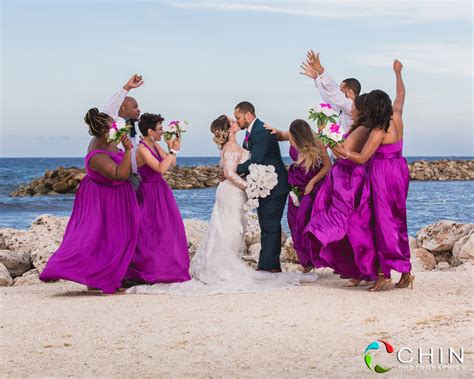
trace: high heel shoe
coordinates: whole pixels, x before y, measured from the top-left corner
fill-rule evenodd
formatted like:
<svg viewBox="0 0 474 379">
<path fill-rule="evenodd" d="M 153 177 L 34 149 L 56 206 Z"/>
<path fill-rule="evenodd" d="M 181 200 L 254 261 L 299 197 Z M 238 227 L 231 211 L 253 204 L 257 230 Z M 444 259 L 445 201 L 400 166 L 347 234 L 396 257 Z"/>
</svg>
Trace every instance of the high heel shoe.
<svg viewBox="0 0 474 379">
<path fill-rule="evenodd" d="M 362 281 L 363 280 L 356 279 L 352 278 L 354 279 L 351 279 L 347 282 L 344 285 L 344 287 L 350 288 L 354 288 L 359 286 Z"/>
<path fill-rule="evenodd" d="M 408 275 L 403 276 L 403 273 L 398 283 L 395 284 L 395 287 L 400 288 L 406 288 L 410 287 L 410 289 L 413 289 L 413 284 L 415 277 L 415 276 L 410 273 L 408 273 Z"/>
<path fill-rule="evenodd" d="M 384 274 L 378 274 L 378 278 L 373 287 L 371 287 L 367 290 L 370 292 L 376 292 L 385 291 L 390 289 L 392 284 L 392 279 L 390 278 L 386 278 Z"/>
</svg>

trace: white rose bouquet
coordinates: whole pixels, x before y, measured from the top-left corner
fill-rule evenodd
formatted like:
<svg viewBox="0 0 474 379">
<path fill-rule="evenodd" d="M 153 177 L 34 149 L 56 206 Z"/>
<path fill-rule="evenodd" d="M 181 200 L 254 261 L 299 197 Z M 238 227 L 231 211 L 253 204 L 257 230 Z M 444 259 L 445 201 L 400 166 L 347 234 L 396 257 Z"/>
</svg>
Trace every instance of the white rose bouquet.
<svg viewBox="0 0 474 379">
<path fill-rule="evenodd" d="M 318 129 L 322 129 L 328 122 L 335 123 L 339 114 L 334 110 L 330 104 L 322 103 L 315 108 L 310 109 L 309 114 L 309 120 L 316 121 Z"/>
<path fill-rule="evenodd" d="M 124 136 L 130 134 L 131 126 L 127 125 L 124 119 L 118 119 L 117 121 L 112 124 L 107 135 L 107 142 L 114 142 L 115 144 L 119 144 Z"/>
<path fill-rule="evenodd" d="M 338 123 L 337 124 L 338 114 L 334 110 L 330 104 L 321 103 L 316 109 L 310 109 L 308 118 L 311 120 L 316 121 L 318 130 L 316 134 L 319 139 L 321 139 L 324 144 L 333 147 L 339 143 L 344 141 L 345 137 L 346 137 L 343 133 L 342 129 Z"/>
<path fill-rule="evenodd" d="M 249 167 L 249 174 L 246 179 L 247 183 L 246 192 L 248 198 L 247 203 L 243 206 L 247 214 L 250 228 L 255 226 L 256 219 L 253 210 L 258 208 L 259 204 L 259 198 L 264 198 L 268 196 L 273 188 L 278 184 L 278 177 L 274 166 L 267 165 L 251 164 Z"/>
</svg>

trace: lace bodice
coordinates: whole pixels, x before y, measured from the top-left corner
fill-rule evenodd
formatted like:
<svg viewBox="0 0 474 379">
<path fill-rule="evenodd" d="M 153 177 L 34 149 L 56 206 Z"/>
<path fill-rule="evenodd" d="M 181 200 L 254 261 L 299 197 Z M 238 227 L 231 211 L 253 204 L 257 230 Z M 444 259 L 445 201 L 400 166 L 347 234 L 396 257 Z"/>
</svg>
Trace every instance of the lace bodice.
<svg viewBox="0 0 474 379">
<path fill-rule="evenodd" d="M 246 181 L 239 176 L 236 172 L 237 166 L 238 164 L 243 163 L 249 159 L 250 153 L 246 150 L 241 151 L 224 151 L 221 155 L 221 159 L 220 166 L 223 168 L 225 177 L 238 187 L 242 189 L 246 189 Z"/>
</svg>

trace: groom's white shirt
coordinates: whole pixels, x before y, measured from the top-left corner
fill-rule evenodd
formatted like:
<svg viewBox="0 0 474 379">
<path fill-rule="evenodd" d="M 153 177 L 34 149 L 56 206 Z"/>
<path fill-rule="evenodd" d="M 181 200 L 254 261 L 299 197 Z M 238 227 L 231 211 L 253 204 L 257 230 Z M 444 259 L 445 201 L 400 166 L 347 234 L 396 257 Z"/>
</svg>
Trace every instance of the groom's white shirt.
<svg viewBox="0 0 474 379">
<path fill-rule="evenodd" d="M 255 122 L 257 119 L 256 117 L 250 124 L 248 128 L 247 127 L 247 131 L 249 132 L 250 135 L 253 126 Z"/>
<path fill-rule="evenodd" d="M 102 111 L 112 117 L 116 121 L 122 118 L 118 116 L 119 110 L 125 98 L 129 92 L 122 88 L 114 94 L 109 100 L 103 108 Z M 133 137 L 129 136 L 133 146 L 133 153 L 131 159 L 132 173 L 137 174 L 136 154 L 138 146 L 137 136 Z"/>
<path fill-rule="evenodd" d="M 330 103 L 334 110 L 339 113 L 339 119 L 341 128 L 344 130 L 344 133 L 348 132 L 353 122 L 351 114 L 351 110 L 353 101 L 345 96 L 345 94 L 341 91 L 338 83 L 324 69 L 324 72 L 315 78 L 315 84 L 323 101 L 327 103 Z"/>
</svg>

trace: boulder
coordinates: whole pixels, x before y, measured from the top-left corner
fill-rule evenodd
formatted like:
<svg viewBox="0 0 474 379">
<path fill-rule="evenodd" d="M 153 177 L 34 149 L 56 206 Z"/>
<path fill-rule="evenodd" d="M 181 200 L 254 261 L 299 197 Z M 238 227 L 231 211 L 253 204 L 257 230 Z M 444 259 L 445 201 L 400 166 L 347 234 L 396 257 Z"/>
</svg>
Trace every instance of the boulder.
<svg viewBox="0 0 474 379">
<path fill-rule="evenodd" d="M 32 265 L 29 253 L 24 251 L 0 250 L 0 262 L 6 267 L 9 272 L 10 276 L 13 278 L 20 276 L 32 268 Z"/>
<path fill-rule="evenodd" d="M 422 248 L 416 248 L 413 252 L 412 259 L 416 260 L 421 264 L 421 268 L 424 270 L 430 271 L 434 269 L 435 268 L 437 264 L 436 260 L 432 254 L 428 251 Z M 418 266 L 415 262 L 414 266 Z M 416 270 L 416 268 L 413 269 Z"/>
<path fill-rule="evenodd" d="M 204 221 L 191 219 L 186 219 L 182 222 L 184 222 L 185 229 L 188 242 L 188 249 L 191 257 L 193 257 L 202 239 L 206 233 L 208 228 L 208 223 Z"/>
<path fill-rule="evenodd" d="M 462 237 L 454 244 L 452 252 L 453 256 L 453 262 L 456 266 L 456 264 L 464 263 L 470 261 L 474 262 L 474 230 L 471 230 L 468 235 Z"/>
<path fill-rule="evenodd" d="M 261 244 L 259 243 L 255 243 L 248 248 L 246 252 L 244 252 L 243 259 L 247 261 L 251 261 L 257 263 L 258 263 L 259 257 L 260 256 Z"/>
<path fill-rule="evenodd" d="M 21 276 L 14 279 L 13 284 L 15 286 L 33 285 L 38 284 L 44 283 L 39 278 L 39 273 L 37 269 L 32 269 L 25 273 Z"/>
<path fill-rule="evenodd" d="M 423 248 L 430 251 L 434 254 L 449 251 L 453 249 L 455 243 L 461 238 L 466 235 L 472 230 L 474 229 L 474 224 L 463 224 L 447 220 L 443 220 L 424 227 L 417 232 L 417 236 L 418 244 Z"/>
<path fill-rule="evenodd" d="M 0 264 L 0 286 L 10 286 L 13 284 L 13 280 L 10 275 L 8 270 L 1 262 Z"/>
<path fill-rule="evenodd" d="M 286 241 L 282 249 L 281 259 L 283 262 L 298 263 L 299 261 L 297 256 L 296 251 L 294 248 L 292 239 L 290 236 Z"/>
</svg>

